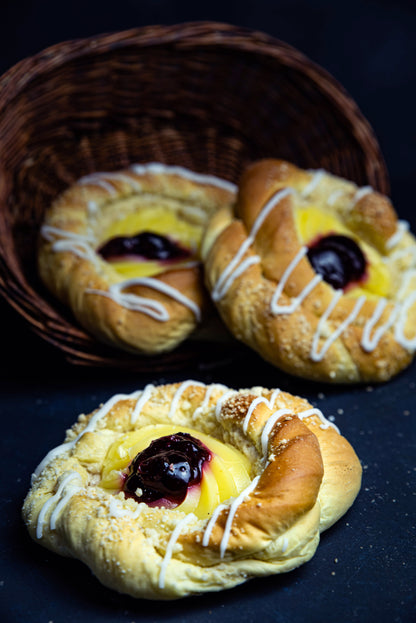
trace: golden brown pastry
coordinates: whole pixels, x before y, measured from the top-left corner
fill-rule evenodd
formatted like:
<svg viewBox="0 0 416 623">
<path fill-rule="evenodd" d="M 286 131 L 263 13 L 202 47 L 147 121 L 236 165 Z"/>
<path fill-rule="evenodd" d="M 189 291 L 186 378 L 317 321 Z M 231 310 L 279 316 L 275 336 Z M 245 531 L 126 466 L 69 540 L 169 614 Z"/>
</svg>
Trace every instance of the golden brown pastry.
<svg viewBox="0 0 416 623">
<path fill-rule="evenodd" d="M 270 390 L 260 387 L 236 391 L 220 384 L 207 385 L 190 380 L 182 383 L 147 387 L 130 395 L 116 395 L 88 416 L 82 415 L 67 433 L 64 443 L 50 452 L 36 469 L 23 508 L 24 520 L 33 539 L 55 552 L 83 560 L 104 585 L 139 598 L 171 599 L 233 587 L 251 578 L 289 571 L 312 558 L 319 541 L 319 534 L 340 518 L 353 503 L 361 485 L 361 465 L 352 447 L 333 424 L 305 400 L 276 389 Z"/>
<path fill-rule="evenodd" d="M 235 207 L 222 210 L 213 217 L 205 236 L 202 249 L 207 285 L 225 323 L 235 336 L 258 352 L 263 358 L 291 374 L 315 380 L 341 383 L 386 381 L 410 364 L 416 348 L 416 241 L 405 222 L 399 221 L 389 199 L 375 192 L 369 187 L 358 188 L 355 184 L 322 171 L 304 171 L 285 161 L 268 159 L 253 164 L 243 174 Z"/>
<path fill-rule="evenodd" d="M 51 292 L 70 308 L 82 326 L 101 341 L 125 350 L 147 354 L 170 351 L 190 335 L 200 324 L 208 301 L 201 276 L 199 245 L 203 230 L 209 218 L 221 207 L 231 205 L 235 199 L 235 188 L 231 183 L 208 175 L 197 174 L 184 168 L 151 163 L 144 165 L 134 165 L 126 170 L 110 173 L 97 173 L 84 177 L 62 194 L 47 212 L 41 231 L 38 258 L 40 276 Z"/>
</svg>

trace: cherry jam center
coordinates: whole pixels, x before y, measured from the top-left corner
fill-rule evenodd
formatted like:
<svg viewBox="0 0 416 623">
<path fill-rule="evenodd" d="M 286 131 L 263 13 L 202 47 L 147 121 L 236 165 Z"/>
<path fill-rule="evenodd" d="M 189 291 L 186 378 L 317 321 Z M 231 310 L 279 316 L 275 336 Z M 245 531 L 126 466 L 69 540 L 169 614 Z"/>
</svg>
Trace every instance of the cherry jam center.
<svg viewBox="0 0 416 623">
<path fill-rule="evenodd" d="M 121 258 L 135 257 L 147 260 L 151 260 L 164 261 L 185 259 L 191 255 L 190 250 L 183 247 L 173 240 L 162 235 L 153 232 L 145 231 L 131 236 L 121 236 L 113 237 L 101 246 L 97 251 L 106 261 L 115 261 Z"/>
<path fill-rule="evenodd" d="M 139 502 L 144 502 L 150 505 L 168 506 L 172 508 L 182 503 L 187 494 L 188 488 L 201 482 L 204 462 L 211 460 L 212 455 L 209 449 L 201 442 L 188 433 L 179 432 L 172 435 L 165 436 L 152 441 L 148 447 L 136 455 L 130 466 L 122 487 L 126 497 L 131 497 Z"/>
<path fill-rule="evenodd" d="M 344 289 L 349 285 L 360 280 L 364 277 L 366 269 L 366 260 L 364 254 L 354 240 L 346 236 L 342 235 L 331 234 L 323 237 L 309 247 L 307 254 L 308 258 L 314 269 L 324 280 L 336 289 Z"/>
</svg>

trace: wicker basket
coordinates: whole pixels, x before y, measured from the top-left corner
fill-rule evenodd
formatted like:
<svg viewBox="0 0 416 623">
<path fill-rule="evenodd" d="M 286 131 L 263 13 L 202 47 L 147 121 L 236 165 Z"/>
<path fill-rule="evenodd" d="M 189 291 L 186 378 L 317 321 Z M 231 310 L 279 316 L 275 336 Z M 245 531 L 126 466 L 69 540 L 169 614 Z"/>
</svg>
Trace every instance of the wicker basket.
<svg viewBox="0 0 416 623">
<path fill-rule="evenodd" d="M 128 366 L 140 370 L 163 370 L 186 364 L 198 357 L 210 361 L 221 356 L 217 348 L 207 345 L 202 349 L 191 341 L 170 354 L 149 359 L 127 355 L 97 343 L 77 325 L 67 310 L 62 309 L 45 291 L 37 278 L 35 257 L 37 232 L 46 206 L 67 186 L 89 172 L 114 170 L 136 162 L 158 161 L 179 165 L 237 182 L 244 166 L 258 158 L 267 156 L 282 157 L 308 168 L 320 167 L 386 193 L 390 190 L 386 168 L 373 132 L 354 102 L 331 76 L 291 47 L 264 34 L 224 24 L 201 22 L 169 26 L 155 26 L 59 44 L 15 65 L 0 79 L 0 290 L 5 299 L 21 314 L 38 334 L 61 349 L 69 361 L 79 364 Z"/>
</svg>

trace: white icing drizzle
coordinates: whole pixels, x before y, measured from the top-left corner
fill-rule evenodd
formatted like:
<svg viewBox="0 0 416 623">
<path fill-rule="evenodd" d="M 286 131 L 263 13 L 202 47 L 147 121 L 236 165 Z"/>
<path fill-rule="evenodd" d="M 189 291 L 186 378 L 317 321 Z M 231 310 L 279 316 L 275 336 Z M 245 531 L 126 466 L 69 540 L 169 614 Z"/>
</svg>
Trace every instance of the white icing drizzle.
<svg viewBox="0 0 416 623">
<path fill-rule="evenodd" d="M 279 299 L 283 291 L 287 281 L 294 270 L 299 263 L 306 254 L 308 249 L 304 245 L 289 264 L 287 268 L 284 272 L 280 281 L 272 297 L 270 304 L 270 310 L 275 315 L 293 313 L 308 295 L 322 280 L 322 275 L 316 274 L 298 296 L 292 298 L 291 303 L 287 305 L 279 305 Z"/>
<path fill-rule="evenodd" d="M 330 194 L 327 200 L 327 204 L 331 206 L 333 206 L 338 198 L 342 196 L 344 194 L 344 190 L 342 189 L 336 189 Z"/>
<path fill-rule="evenodd" d="M 227 289 L 228 289 L 232 282 L 232 273 L 236 268 L 240 262 L 243 256 L 247 251 L 251 245 L 252 241 L 249 236 L 242 244 L 238 250 L 236 254 L 221 274 L 214 287 L 212 293 L 213 300 L 220 300 Z M 223 285 L 226 283 L 228 285 Z"/>
<path fill-rule="evenodd" d="M 409 313 L 410 309 L 416 302 L 416 290 L 409 296 L 408 296 L 401 306 L 399 312 L 399 316 L 398 321 L 395 326 L 395 338 L 398 343 L 404 348 L 410 350 L 416 349 L 416 335 L 410 339 L 405 336 L 404 331 L 408 313 Z"/>
<path fill-rule="evenodd" d="M 152 288 L 166 295 L 182 304 L 193 312 L 198 322 L 201 320 L 201 312 L 199 307 L 195 302 L 183 295 L 180 291 L 157 279 L 149 277 L 127 279 L 118 283 L 111 284 L 108 291 L 89 288 L 85 289 L 87 293 L 99 295 L 109 298 L 118 304 L 128 309 L 141 312 L 161 322 L 167 321 L 170 317 L 165 307 L 160 302 L 130 293 L 123 293 L 123 290 L 132 286 L 144 286 Z"/>
<path fill-rule="evenodd" d="M 167 322 L 170 317 L 166 309 L 161 303 L 131 294 L 124 294 L 123 290 L 132 285 L 144 285 L 161 292 L 182 304 L 193 312 L 198 323 L 201 319 L 201 311 L 198 305 L 176 289 L 156 279 L 148 278 L 137 278 L 110 285 L 109 290 L 105 291 L 93 289 L 85 290 L 89 293 L 108 297 L 119 305 L 131 310 L 142 312 L 161 322 Z M 153 163 L 131 165 L 130 170 L 136 175 L 142 175 L 147 173 L 176 175 L 195 182 L 209 185 L 224 189 L 232 193 L 236 193 L 237 187 L 232 183 L 217 177 L 210 175 L 199 174 L 182 167 L 165 165 L 160 163 L 152 162 Z M 78 235 L 45 225 L 41 231 L 45 238 L 50 240 L 52 234 L 59 236 L 60 240 L 55 241 L 52 248 L 56 252 L 68 251 L 86 260 L 97 263 L 98 259 L 94 249 L 90 246 L 96 244 L 93 237 Z M 127 173 L 113 172 L 96 172 L 78 179 L 77 185 L 95 185 L 101 187 L 113 197 L 118 192 L 111 182 L 117 180 L 127 183 L 135 190 L 141 191 L 141 184 Z M 98 203 L 90 200 L 87 205 L 87 210 L 91 213 L 97 213 Z M 193 266 L 197 263 L 189 263 L 189 266 Z"/>
<path fill-rule="evenodd" d="M 43 225 L 41 228 L 41 234 L 44 238 L 52 243 L 52 250 L 55 252 L 64 252 L 68 251 L 81 258 L 96 263 L 97 260 L 95 252 L 92 247 L 95 243 L 95 238 L 91 235 L 84 235 L 78 234 L 47 225 Z"/>
<path fill-rule="evenodd" d="M 72 441 L 64 443 L 49 452 L 37 467 L 32 475 L 32 481 L 40 474 L 46 465 L 56 457 L 66 452 L 71 450 L 85 433 L 93 431 L 100 420 L 106 416 L 116 403 L 122 400 L 136 399 L 141 392 L 140 391 L 136 391 L 131 394 L 117 394 L 112 397 L 100 408 L 99 408 L 83 431 Z"/>
<path fill-rule="evenodd" d="M 112 183 L 111 185 L 112 180 L 128 183 L 134 190 L 141 191 L 141 185 L 132 177 L 126 174 L 115 172 L 96 172 L 83 177 L 76 183 L 79 185 L 95 185 L 100 187 L 107 191 L 110 195 L 114 195 L 118 192 Z"/>
<path fill-rule="evenodd" d="M 138 399 L 132 412 L 130 420 L 131 424 L 134 424 L 137 420 L 145 403 L 149 400 L 155 387 L 153 384 L 147 384 L 142 393 Z"/>
<path fill-rule="evenodd" d="M 387 304 L 387 299 L 381 298 L 377 304 L 373 314 L 366 323 L 363 330 L 361 341 L 361 346 L 365 351 L 370 352 L 375 349 L 384 333 L 392 326 L 398 316 L 399 306 L 395 304 L 391 311 L 388 319 L 385 324 L 377 328 L 374 332 L 373 336 L 370 334 L 379 320 Z"/>
<path fill-rule="evenodd" d="M 316 188 L 320 182 L 323 177 L 325 173 L 323 169 L 319 169 L 315 171 L 308 171 L 312 173 L 312 177 L 309 182 L 301 192 L 302 197 L 307 197 L 312 194 L 312 193 Z"/>
<path fill-rule="evenodd" d="M 91 235 L 83 235 L 61 229 L 53 226 L 47 225 L 43 225 L 41 228 L 41 233 L 44 238 L 49 241 L 54 241 L 56 236 L 60 237 L 65 236 L 65 238 L 74 240 L 75 241 L 81 240 L 93 244 L 95 243 L 95 238 Z"/>
<path fill-rule="evenodd" d="M 276 411 L 268 418 L 262 431 L 261 438 L 261 446 L 263 458 L 266 458 L 266 454 L 267 452 L 270 435 L 273 428 L 278 419 L 285 415 L 291 415 L 292 411 L 286 408 L 281 408 Z"/>
<path fill-rule="evenodd" d="M 96 264 L 97 262 L 97 257 L 95 253 L 91 248 L 89 244 L 81 241 L 75 242 L 71 240 L 67 240 L 61 239 L 53 243 L 52 248 L 54 252 L 69 252 L 81 258 Z"/>
<path fill-rule="evenodd" d="M 373 192 L 373 188 L 370 186 L 363 186 L 356 191 L 354 198 L 354 204 L 358 202 L 360 200 L 365 196 Z"/>
<path fill-rule="evenodd" d="M 128 517 L 132 519 L 136 519 L 140 515 L 142 511 L 142 507 L 139 505 L 137 505 L 137 509 L 134 512 L 127 508 L 123 507 L 122 501 L 112 497 L 110 501 L 109 509 L 109 513 L 111 517 L 118 518 Z"/>
<path fill-rule="evenodd" d="M 67 442 L 62 444 L 61 444 L 47 453 L 47 454 L 41 462 L 34 471 L 31 477 L 32 484 L 38 475 L 39 475 L 46 465 L 56 457 L 64 453 L 68 450 L 71 450 L 73 446 L 73 442 Z"/>
<path fill-rule="evenodd" d="M 242 502 L 255 488 L 261 476 L 256 476 L 249 486 L 232 501 L 220 546 L 221 558 L 224 556 L 228 542 L 232 524 L 236 510 Z M 289 408 L 282 408 L 272 413 L 264 425 L 260 439 L 263 457 L 267 458 L 266 454 L 271 432 L 278 419 L 285 415 L 292 415 L 293 413 Z M 248 425 L 249 420 L 256 406 L 263 402 L 271 409 L 281 389 L 275 389 L 268 400 L 264 397 L 260 396 L 253 400 L 248 410 L 249 417 L 246 416 L 243 424 L 243 428 Z M 296 414 L 301 420 L 307 417 L 316 415 L 321 421 L 320 427 L 324 429 L 331 427 L 335 429 L 337 433 L 341 433 L 335 425 L 325 418 L 322 412 L 316 408 L 311 408 Z M 205 529 L 202 541 L 204 547 L 208 546 L 211 533 L 221 511 L 228 506 L 225 504 L 220 504 L 215 509 Z M 217 403 L 217 420 L 224 399 L 228 398 L 231 392 L 227 392 Z"/>
<path fill-rule="evenodd" d="M 192 380 L 188 380 L 183 382 L 178 388 L 172 398 L 170 405 L 168 416 L 167 416 L 169 420 L 173 418 L 177 408 L 180 399 L 183 393 L 187 388 L 191 386 L 195 386 L 204 388 L 206 387 L 204 383 Z"/>
<path fill-rule="evenodd" d="M 233 501 L 231 504 L 227 518 L 223 536 L 220 545 L 220 557 L 223 558 L 228 545 L 229 540 L 233 521 L 235 515 L 238 508 L 245 500 L 255 489 L 260 478 L 260 476 L 256 476 L 247 488 L 242 491 Z"/>
<path fill-rule="evenodd" d="M 94 430 L 97 424 L 120 400 L 131 399 L 137 400 L 131 415 L 131 422 L 135 422 L 143 406 L 150 397 L 155 388 L 153 384 L 148 384 L 143 391 L 136 391 L 130 394 L 117 394 L 110 398 L 93 416 L 85 429 L 78 435 L 74 441 L 63 444 L 49 453 L 35 471 L 35 475 L 41 472 L 45 464 L 67 449 L 73 447 L 76 443 L 86 432 Z M 36 532 L 37 538 L 42 538 L 46 514 L 56 500 L 57 504 L 50 517 L 50 529 L 54 530 L 60 513 L 72 496 L 82 489 L 82 486 L 71 484 L 75 480 L 82 481 L 80 474 L 75 471 L 69 471 L 64 476 L 56 492 L 43 506 L 38 517 Z M 224 557 L 228 544 L 235 515 L 239 507 L 250 495 L 255 489 L 260 479 L 259 474 L 252 481 L 236 498 L 231 501 L 222 539 L 220 545 L 220 558 Z M 164 589 L 167 568 L 172 558 L 174 547 L 184 527 L 196 518 L 193 513 L 189 513 L 180 520 L 172 532 L 161 565 L 159 577 L 159 588 Z M 283 408 L 278 410 L 271 415 L 264 426 L 261 436 L 262 453 L 265 457 L 271 431 L 277 420 L 284 415 L 291 415 L 290 409 Z M 118 518 L 127 517 L 135 519 L 140 515 L 142 508 L 138 507 L 134 512 L 124 507 L 121 501 L 111 497 L 109 505 L 109 513 L 111 517 Z M 173 416 L 181 396 L 187 387 L 195 385 L 201 387 L 208 387 L 203 383 L 190 380 L 182 383 L 175 392 L 171 402 L 168 418 Z M 222 510 L 227 508 L 227 504 L 218 504 L 204 530 L 202 546 L 207 547 L 214 526 Z M 336 426 L 326 420 L 319 409 L 311 408 L 296 415 L 301 418 L 317 415 L 322 421 L 321 429 L 332 426 L 339 432 Z M 249 408 L 250 416 L 259 403 L 264 402 L 271 409 L 281 389 L 275 389 L 268 400 L 261 396 L 253 400 Z M 213 384 L 206 389 L 203 405 L 208 404 L 211 394 L 216 388 L 227 389 L 223 384 Z M 216 415 L 218 419 L 224 401 L 236 392 L 230 389 L 216 403 Z M 285 536 L 282 547 L 282 554 L 286 551 L 289 542 Z M 246 418 L 242 427 L 247 426 L 250 418 Z"/>
<path fill-rule="evenodd" d="M 54 530 L 56 526 L 56 522 L 58 515 L 61 510 L 68 502 L 70 498 L 83 488 L 78 485 L 70 485 L 71 482 L 75 480 L 82 481 L 80 474 L 75 471 L 69 471 L 64 477 L 59 486 L 55 494 L 45 502 L 38 516 L 36 531 L 36 536 L 39 540 L 43 535 L 43 529 L 47 512 L 54 503 L 58 501 L 58 505 L 55 509 L 50 518 L 50 529 Z M 64 492 L 65 494 L 63 499 L 60 498 Z"/>
<path fill-rule="evenodd" d="M 89 214 L 94 215 L 97 213 L 99 207 L 97 202 L 92 200 L 89 200 L 87 203 L 87 210 Z"/>
<path fill-rule="evenodd" d="M 193 513 L 189 513 L 182 518 L 175 527 L 170 537 L 163 560 L 161 565 L 158 584 L 160 589 L 163 589 L 165 585 L 165 578 L 167 567 L 172 557 L 174 547 L 180 535 L 183 528 L 192 520 L 197 519 Z"/>
<path fill-rule="evenodd" d="M 95 428 L 98 422 L 104 418 L 118 402 L 125 400 L 133 400 L 138 398 L 141 392 L 142 391 L 138 390 L 130 394 L 117 394 L 110 398 L 94 415 L 90 420 L 86 428 L 81 432 L 73 443 L 75 444 L 81 436 L 83 436 L 87 432 L 92 432 Z"/>
<path fill-rule="evenodd" d="M 356 204 L 357 202 L 365 196 L 375 191 L 373 189 L 371 186 L 367 185 L 357 189 L 355 193 L 352 201 L 352 205 Z M 332 206 L 336 203 L 337 199 L 343 195 L 347 191 L 343 188 L 337 188 L 331 192 L 326 201 L 328 205 Z M 320 179 L 319 180 L 315 183 L 319 183 Z"/>
<path fill-rule="evenodd" d="M 218 301 L 223 298 L 226 293 L 229 289 L 234 281 L 250 267 L 261 262 L 260 256 L 256 255 L 244 259 L 235 269 L 230 275 L 226 281 L 222 285 L 222 287 L 215 286 L 212 292 L 212 297 L 214 301 Z"/>
<path fill-rule="evenodd" d="M 328 307 L 320 319 L 315 333 L 313 337 L 311 353 L 310 354 L 311 359 L 316 362 L 322 361 L 331 344 L 337 339 L 356 318 L 366 299 L 366 296 L 360 296 L 357 300 L 352 311 L 337 328 L 332 334 L 327 337 L 320 351 L 318 351 L 319 340 L 324 329 L 325 324 L 343 294 L 342 290 L 337 290 L 334 295 Z"/>
<path fill-rule="evenodd" d="M 397 299 L 405 298 L 407 291 L 411 285 L 411 283 L 416 277 L 416 268 L 412 268 L 406 270 L 403 276 L 401 285 L 397 293 Z"/>
<path fill-rule="evenodd" d="M 286 537 L 284 537 L 283 540 L 281 552 L 284 553 L 285 553 L 288 547 L 289 543 L 288 538 Z"/>
<path fill-rule="evenodd" d="M 397 230 L 389 239 L 386 243 L 386 249 L 390 250 L 399 244 L 403 237 L 405 233 L 409 230 L 410 226 L 408 222 L 403 220 L 399 220 L 397 226 Z"/>
<path fill-rule="evenodd" d="M 409 256 L 411 261 L 416 262 L 416 247 L 412 246 L 414 247 L 408 247 L 400 249 L 398 249 L 390 254 L 390 261 L 396 262 L 400 260 Z"/>
<path fill-rule="evenodd" d="M 305 418 L 313 416 L 317 416 L 321 421 L 320 428 L 322 429 L 333 428 L 336 432 L 340 434 L 339 428 L 333 423 L 328 420 L 318 408 L 311 408 L 295 414 L 302 420 Z"/>
<path fill-rule="evenodd" d="M 92 174 L 84 177 L 77 181 L 77 185 L 93 185 L 98 186 L 105 190 L 111 195 L 115 195 L 116 191 L 115 187 L 109 182 L 107 182 L 105 178 L 102 177 L 103 174 Z"/>
<path fill-rule="evenodd" d="M 265 220 L 270 213 L 284 198 L 292 194 L 294 194 L 294 190 L 291 188 L 285 188 L 276 192 L 266 203 L 256 218 L 251 229 L 250 233 L 250 237 L 254 240 L 259 230 L 263 224 Z"/>
<path fill-rule="evenodd" d="M 212 384 L 208 387 L 203 400 L 200 406 L 196 408 L 192 417 L 195 420 L 199 415 L 208 405 L 212 395 L 216 389 L 227 391 L 229 388 L 222 384 L 216 383 L 217 384 Z"/>
<path fill-rule="evenodd" d="M 369 353 L 374 350 L 385 332 L 387 332 L 396 321 L 396 341 L 407 349 L 412 349 L 416 343 L 416 339 L 407 339 L 403 333 L 408 311 L 412 305 L 412 294 L 401 305 L 401 309 L 394 307 L 387 322 L 376 330 L 372 338 L 370 338 L 371 332 L 381 316 L 383 302 L 377 305 L 371 317 L 366 321 L 361 340 L 361 347 Z M 336 290 L 331 302 L 320 319 L 313 340 L 310 356 L 313 361 L 321 361 L 332 343 L 336 340 L 357 317 L 366 299 L 364 295 L 358 298 L 351 313 L 327 339 L 322 349 L 318 352 L 318 343 L 325 324 L 343 294 L 342 290 Z M 295 311 L 302 302 L 323 278 L 316 274 L 297 297 L 293 297 L 289 305 L 280 305 L 278 301 L 290 276 L 307 252 L 307 247 L 302 247 L 285 270 L 271 300 L 270 309 L 273 314 L 289 314 Z M 397 296 L 400 298 L 400 293 L 405 291 L 414 275 L 413 269 L 408 269 L 405 273 L 402 286 Z"/>
<path fill-rule="evenodd" d="M 144 164 L 137 164 L 131 165 L 130 169 L 137 175 L 142 175 L 147 173 L 156 174 L 165 174 L 176 175 L 197 183 L 210 185 L 218 187 L 233 193 L 237 191 L 236 185 L 224 179 L 211 175 L 197 173 L 181 166 L 171 165 L 167 165 L 155 162 Z"/>
<path fill-rule="evenodd" d="M 217 420 L 220 420 L 219 419 L 221 412 L 222 407 L 225 402 L 234 395 L 235 395 L 236 391 L 230 389 L 220 397 L 216 404 L 215 411 L 215 415 Z"/>
<path fill-rule="evenodd" d="M 279 389 L 275 389 L 272 394 L 269 400 L 263 396 L 258 397 L 252 401 L 248 409 L 245 417 L 243 423 L 243 429 L 244 433 L 247 433 L 249 423 L 252 415 L 255 409 L 260 403 L 264 403 L 270 409 L 272 409 L 275 401 L 278 395 L 282 391 Z"/>
<path fill-rule="evenodd" d="M 210 537 L 214 526 L 216 522 L 221 511 L 228 506 L 225 504 L 219 504 L 215 509 L 210 519 L 207 524 L 206 528 L 203 535 L 202 544 L 204 547 L 208 546 Z"/>
<path fill-rule="evenodd" d="M 72 486 L 62 499 L 61 498 L 55 508 L 51 514 L 50 519 L 50 529 L 55 531 L 56 527 L 57 520 L 62 509 L 66 506 L 69 501 L 76 493 L 82 489 L 82 487 L 76 486 Z"/>
<path fill-rule="evenodd" d="M 161 322 L 165 322 L 169 320 L 170 316 L 163 304 L 157 301 L 131 293 L 123 293 L 124 289 L 133 285 L 149 285 L 142 282 L 142 279 L 131 279 L 110 285 L 108 291 L 89 288 L 86 289 L 86 293 L 107 297 L 112 300 L 117 304 L 130 310 L 144 313 L 150 317 Z"/>
<path fill-rule="evenodd" d="M 250 247 L 252 243 L 251 237 L 248 237 L 242 244 L 231 261 L 225 268 L 214 286 L 212 292 L 212 297 L 215 302 L 221 299 L 227 291 L 236 277 L 235 273 L 244 255 Z M 253 256 L 257 260 L 258 256 Z M 242 274 L 240 269 L 239 274 Z"/>
<path fill-rule="evenodd" d="M 235 279 L 242 274 L 252 265 L 259 262 L 258 256 L 252 256 L 242 261 L 244 256 L 251 246 L 260 227 L 271 210 L 287 195 L 296 192 L 291 188 L 286 188 L 275 193 L 260 212 L 248 236 L 223 271 L 214 286 L 212 292 L 213 301 L 219 301 L 224 296 Z M 383 301 L 377 305 L 370 319 L 366 320 L 361 341 L 361 346 L 365 351 L 370 352 L 375 349 L 382 336 L 386 332 L 395 324 L 395 340 L 406 349 L 414 349 L 416 345 L 416 338 L 408 339 L 404 334 L 404 330 L 407 314 L 414 302 L 414 297 L 411 293 L 398 310 L 395 305 L 387 322 L 372 332 L 381 316 L 384 306 Z M 299 307 L 306 298 L 323 279 L 320 275 L 316 274 L 297 296 L 291 298 L 291 303 L 284 305 L 279 304 L 279 300 L 292 273 L 302 259 L 307 253 L 307 246 L 302 246 L 285 270 L 273 294 L 270 304 L 270 312 L 275 315 L 291 314 Z M 318 352 L 318 344 L 326 322 L 342 295 L 342 291 L 336 291 L 331 302 L 320 319 L 313 337 L 310 358 L 314 361 L 321 361 L 331 345 L 348 327 L 355 320 L 366 300 L 366 296 L 359 296 L 351 313 L 326 340 L 322 348 Z M 390 239 L 386 245 L 389 249 L 399 244 L 404 234 L 409 228 L 409 224 L 405 221 L 399 221 L 397 231 Z M 300 194 L 304 197 L 310 195 L 320 182 L 324 174 L 323 169 L 313 172 L 313 177 Z M 353 200 L 354 204 L 368 194 L 374 192 L 372 186 L 364 186 L 356 190 Z M 344 191 L 337 188 L 326 200 L 331 206 Z M 416 252 L 413 248 L 396 251 L 397 256 L 410 254 L 416 258 Z M 405 280 L 408 284 L 410 270 L 407 269 L 401 290 L 405 291 Z M 250 416 L 244 426 L 246 431 Z"/>
<path fill-rule="evenodd" d="M 242 263 L 242 258 L 249 249 L 253 242 L 261 226 L 268 215 L 281 200 L 294 192 L 293 189 L 286 188 L 276 192 L 267 202 L 256 218 L 254 222 L 248 237 L 243 242 L 235 255 L 222 272 L 212 290 L 212 297 L 214 301 L 219 301 L 225 294 L 235 279 L 243 273 L 248 267 L 261 261 L 261 258 L 257 255 L 246 258 Z"/>
</svg>

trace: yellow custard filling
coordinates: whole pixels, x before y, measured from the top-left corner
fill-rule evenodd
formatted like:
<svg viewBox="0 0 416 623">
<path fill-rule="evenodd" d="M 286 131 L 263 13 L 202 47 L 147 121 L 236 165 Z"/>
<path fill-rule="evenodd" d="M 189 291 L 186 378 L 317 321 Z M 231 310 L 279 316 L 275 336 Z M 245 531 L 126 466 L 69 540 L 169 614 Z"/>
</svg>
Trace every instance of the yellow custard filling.
<svg viewBox="0 0 416 623">
<path fill-rule="evenodd" d="M 119 236 L 133 236 L 141 232 L 150 232 L 171 238 L 186 248 L 191 250 L 192 254 L 189 259 L 165 264 L 153 260 L 145 261 L 131 259 L 111 262 L 112 267 L 125 278 L 144 277 L 150 277 L 170 269 L 177 269 L 189 262 L 196 259 L 203 230 L 202 224 L 193 223 L 183 218 L 174 210 L 168 210 L 161 206 L 142 207 L 136 212 L 130 213 L 122 218 L 113 222 L 105 231 L 103 239 L 107 240 Z"/>
<path fill-rule="evenodd" d="M 149 446 L 153 440 L 179 432 L 188 433 L 206 445 L 212 454 L 212 459 L 204 464 L 202 480 L 199 485 L 190 487 L 187 495 L 183 502 L 174 509 L 188 513 L 192 512 L 201 519 L 208 517 L 219 504 L 231 498 L 235 497 L 250 484 L 250 462 L 244 454 L 235 448 L 224 443 L 209 435 L 200 432 L 188 427 L 166 424 L 168 425 L 150 425 L 127 434 L 112 444 L 107 453 L 102 470 L 100 486 L 115 493 L 120 491 L 122 479 L 130 464 L 137 454 Z"/>
<path fill-rule="evenodd" d="M 367 296 L 388 297 L 392 291 L 391 274 L 382 257 L 376 249 L 356 236 L 336 215 L 315 206 L 295 209 L 295 222 L 299 238 L 302 244 L 308 245 L 318 238 L 333 233 L 347 236 L 354 240 L 362 250 L 367 260 L 367 270 L 366 278 L 358 284 L 354 284 L 347 290 L 346 294 L 355 297 L 365 294 Z"/>
</svg>

